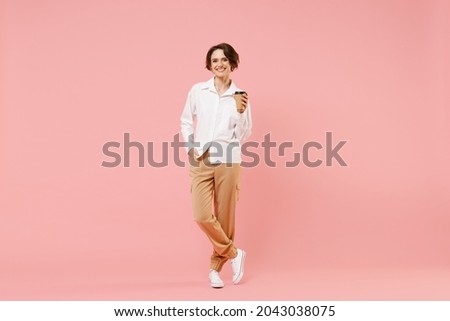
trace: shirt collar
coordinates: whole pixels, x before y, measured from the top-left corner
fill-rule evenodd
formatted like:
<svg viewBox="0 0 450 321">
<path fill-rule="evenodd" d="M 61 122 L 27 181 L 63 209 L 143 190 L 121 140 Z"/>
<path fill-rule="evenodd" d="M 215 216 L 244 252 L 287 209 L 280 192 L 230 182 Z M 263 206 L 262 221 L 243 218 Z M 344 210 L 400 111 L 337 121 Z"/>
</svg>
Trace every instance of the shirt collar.
<svg viewBox="0 0 450 321">
<path fill-rule="evenodd" d="M 203 89 L 207 89 L 213 92 L 217 93 L 214 83 L 214 77 L 213 77 L 207 81 L 203 87 Z M 233 95 L 235 91 L 238 91 L 239 89 L 232 80 L 230 86 L 227 90 L 223 95 Z"/>
</svg>

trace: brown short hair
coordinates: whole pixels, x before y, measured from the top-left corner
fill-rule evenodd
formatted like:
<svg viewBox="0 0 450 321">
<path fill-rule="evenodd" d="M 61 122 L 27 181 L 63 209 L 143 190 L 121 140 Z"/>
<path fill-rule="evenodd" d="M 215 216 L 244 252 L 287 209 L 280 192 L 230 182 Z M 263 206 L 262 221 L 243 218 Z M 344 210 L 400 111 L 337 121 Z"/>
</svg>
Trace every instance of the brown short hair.
<svg viewBox="0 0 450 321">
<path fill-rule="evenodd" d="M 239 56 L 238 54 L 232 46 L 226 43 L 221 43 L 219 44 L 214 46 L 209 49 L 206 56 L 206 69 L 211 70 L 211 57 L 213 52 L 218 49 L 222 49 L 224 53 L 224 54 L 228 59 L 230 63 L 231 68 L 231 72 L 232 71 L 237 68 L 238 68 L 239 60 Z"/>
</svg>

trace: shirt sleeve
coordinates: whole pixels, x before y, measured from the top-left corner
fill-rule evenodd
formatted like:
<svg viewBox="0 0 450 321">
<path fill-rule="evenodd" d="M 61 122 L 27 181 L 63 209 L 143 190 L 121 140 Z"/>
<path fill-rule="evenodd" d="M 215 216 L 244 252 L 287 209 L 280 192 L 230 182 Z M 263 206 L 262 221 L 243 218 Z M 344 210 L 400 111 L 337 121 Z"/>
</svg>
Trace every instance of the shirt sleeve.
<svg viewBox="0 0 450 321">
<path fill-rule="evenodd" d="M 251 107 L 250 102 L 249 103 L 248 101 L 246 110 L 241 114 L 235 128 L 235 132 L 236 136 L 240 142 L 242 142 L 246 140 L 251 134 L 252 126 Z"/>
<path fill-rule="evenodd" d="M 195 95 L 194 88 L 192 88 L 189 93 L 181 116 L 181 133 L 185 142 L 186 142 L 185 147 L 187 152 L 194 147 L 194 118 L 196 114 Z"/>
</svg>

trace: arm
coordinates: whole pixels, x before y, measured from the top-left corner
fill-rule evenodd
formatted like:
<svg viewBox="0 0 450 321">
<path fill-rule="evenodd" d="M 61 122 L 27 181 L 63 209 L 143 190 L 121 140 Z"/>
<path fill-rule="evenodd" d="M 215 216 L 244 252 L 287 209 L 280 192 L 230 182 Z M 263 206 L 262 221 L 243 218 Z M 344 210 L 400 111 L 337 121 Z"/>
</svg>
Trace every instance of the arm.
<svg viewBox="0 0 450 321">
<path fill-rule="evenodd" d="M 252 127 L 252 123 L 251 110 L 250 102 L 248 102 L 245 111 L 240 114 L 240 117 L 237 124 L 236 123 L 235 132 L 236 136 L 239 140 L 241 142 L 245 141 L 251 134 Z"/>
<path fill-rule="evenodd" d="M 193 89 L 191 89 L 188 95 L 183 111 L 181 115 L 181 133 L 184 140 L 187 144 L 185 147 L 187 152 L 189 153 L 191 149 L 195 146 L 193 145 L 194 141 L 194 116 L 196 115 L 195 100 Z"/>
</svg>

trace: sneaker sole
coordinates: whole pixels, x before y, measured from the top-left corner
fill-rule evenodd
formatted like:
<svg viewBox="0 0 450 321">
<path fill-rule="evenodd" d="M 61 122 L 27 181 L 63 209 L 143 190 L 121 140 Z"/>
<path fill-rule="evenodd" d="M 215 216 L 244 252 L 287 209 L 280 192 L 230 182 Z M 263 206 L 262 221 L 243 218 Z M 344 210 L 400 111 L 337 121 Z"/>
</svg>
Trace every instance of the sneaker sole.
<svg viewBox="0 0 450 321">
<path fill-rule="evenodd" d="M 233 282 L 234 284 L 238 284 L 241 280 L 243 278 L 244 272 L 244 267 L 245 263 L 246 253 L 245 251 L 242 251 L 243 255 L 242 259 L 241 270 L 240 269 L 239 274 L 235 281 L 234 279 Z"/>
<path fill-rule="evenodd" d="M 223 282 L 222 284 L 216 283 L 210 283 L 211 287 L 216 288 L 223 288 L 224 286 Z"/>
</svg>

